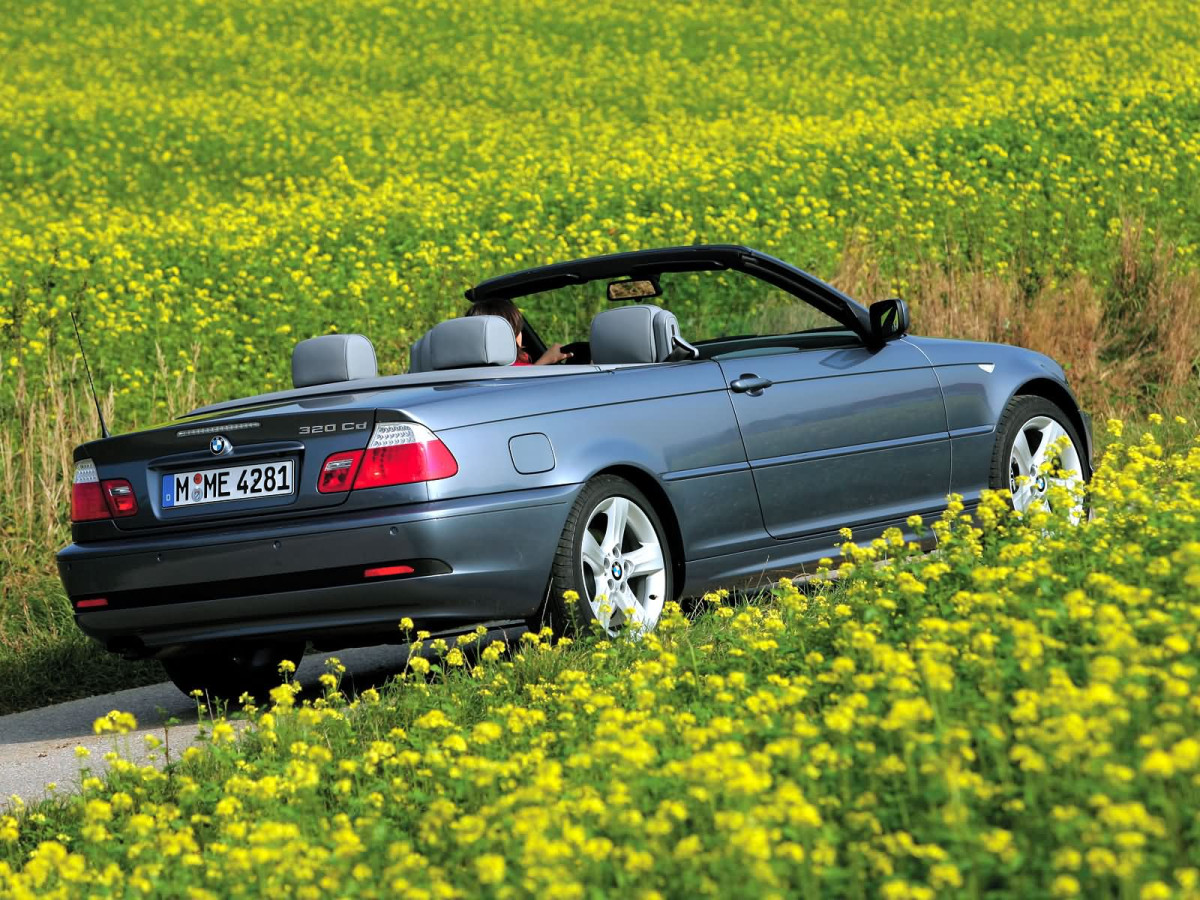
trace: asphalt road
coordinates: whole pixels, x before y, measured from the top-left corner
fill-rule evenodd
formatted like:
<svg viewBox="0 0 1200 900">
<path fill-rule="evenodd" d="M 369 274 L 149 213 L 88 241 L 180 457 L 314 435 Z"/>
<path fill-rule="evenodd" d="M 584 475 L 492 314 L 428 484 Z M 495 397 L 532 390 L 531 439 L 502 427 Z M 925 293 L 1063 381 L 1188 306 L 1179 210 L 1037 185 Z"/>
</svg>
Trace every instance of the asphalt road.
<svg viewBox="0 0 1200 900">
<path fill-rule="evenodd" d="M 169 741 L 173 758 L 195 739 L 197 728 L 197 706 L 169 682 L 121 691 L 0 717 L 0 812 L 11 807 L 14 795 L 27 803 L 78 789 L 81 779 L 81 766 L 86 765 L 97 775 L 107 767 L 102 755 L 117 748 L 124 758 L 140 762 L 148 760 L 143 735 L 152 734 Z M 383 646 L 310 654 L 301 663 L 297 675 L 303 685 L 314 686 L 313 697 L 318 678 L 325 670 L 324 660 L 335 655 L 347 668 L 343 682 L 348 689 L 360 690 L 383 683 L 405 666 L 407 646 Z M 132 713 L 137 719 L 138 729 L 126 736 L 94 735 L 93 722 L 113 710 Z M 92 757 L 82 761 L 76 756 L 75 747 L 88 747 Z M 181 722 L 166 729 L 164 723 L 173 717 Z M 161 766 L 164 761 L 160 750 L 154 763 Z"/>
</svg>

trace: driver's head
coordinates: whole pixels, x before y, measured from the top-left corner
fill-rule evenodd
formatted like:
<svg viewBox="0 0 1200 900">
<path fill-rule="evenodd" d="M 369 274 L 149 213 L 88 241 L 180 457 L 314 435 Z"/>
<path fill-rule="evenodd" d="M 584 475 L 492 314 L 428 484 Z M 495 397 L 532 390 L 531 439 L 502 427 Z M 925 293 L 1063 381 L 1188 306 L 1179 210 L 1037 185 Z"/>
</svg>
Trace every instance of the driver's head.
<svg viewBox="0 0 1200 900">
<path fill-rule="evenodd" d="M 513 302 L 507 299 L 486 299 L 478 302 L 472 303 L 466 314 L 468 316 L 492 315 L 504 318 L 512 327 L 518 348 L 522 346 L 522 334 L 524 323 L 522 314 Z"/>
</svg>

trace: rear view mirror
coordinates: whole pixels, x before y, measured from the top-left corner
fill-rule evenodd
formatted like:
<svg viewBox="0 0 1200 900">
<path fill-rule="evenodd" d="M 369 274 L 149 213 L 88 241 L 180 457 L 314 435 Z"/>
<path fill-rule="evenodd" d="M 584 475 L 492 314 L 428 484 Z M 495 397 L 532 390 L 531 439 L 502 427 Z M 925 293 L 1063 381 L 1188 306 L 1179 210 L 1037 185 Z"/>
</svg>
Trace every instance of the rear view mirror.
<svg viewBox="0 0 1200 900">
<path fill-rule="evenodd" d="M 910 315 L 906 304 L 901 298 L 889 298 L 872 304 L 869 309 L 871 330 L 873 336 L 880 345 L 903 335 L 910 329 Z"/>
<path fill-rule="evenodd" d="M 662 292 L 659 281 L 655 278 L 646 279 L 628 279 L 611 282 L 607 285 L 607 297 L 610 302 L 630 300 L 641 300 L 661 296 Z"/>
</svg>

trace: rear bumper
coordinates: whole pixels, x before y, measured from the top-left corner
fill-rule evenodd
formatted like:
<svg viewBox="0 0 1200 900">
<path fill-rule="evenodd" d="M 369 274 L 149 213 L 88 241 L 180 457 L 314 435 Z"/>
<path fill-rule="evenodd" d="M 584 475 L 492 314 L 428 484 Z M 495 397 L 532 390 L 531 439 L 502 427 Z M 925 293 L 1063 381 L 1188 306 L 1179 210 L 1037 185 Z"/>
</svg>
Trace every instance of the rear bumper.
<svg viewBox="0 0 1200 900">
<path fill-rule="evenodd" d="M 367 635 L 376 641 L 402 638 L 396 624 L 406 615 L 430 630 L 462 623 L 521 618 L 534 613 L 543 597 L 558 540 L 579 486 L 570 486 L 325 516 L 300 524 L 248 526 L 165 537 L 148 536 L 68 546 L 57 555 L 60 574 L 71 602 L 104 597 L 108 606 L 75 610 L 78 627 L 113 650 L 132 656 L 168 655 L 186 645 L 212 641 L 281 639 L 337 642 L 341 635 L 349 644 Z M 365 578 L 367 568 L 408 564 L 415 571 L 381 578 Z"/>
</svg>

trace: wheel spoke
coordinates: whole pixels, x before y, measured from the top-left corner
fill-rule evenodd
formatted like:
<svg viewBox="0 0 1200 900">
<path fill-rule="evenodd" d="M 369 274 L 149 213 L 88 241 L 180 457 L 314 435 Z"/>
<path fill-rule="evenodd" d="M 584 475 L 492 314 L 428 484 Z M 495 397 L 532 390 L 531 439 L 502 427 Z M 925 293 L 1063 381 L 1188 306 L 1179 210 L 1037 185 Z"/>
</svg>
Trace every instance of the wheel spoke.
<svg viewBox="0 0 1200 900">
<path fill-rule="evenodd" d="M 1056 422 L 1052 420 L 1041 430 L 1041 439 L 1036 453 L 1033 460 L 1033 464 L 1038 471 L 1056 451 L 1054 445 L 1065 433 L 1064 429 Z"/>
<path fill-rule="evenodd" d="M 1081 479 L 1076 475 L 1071 474 L 1067 477 L 1049 477 L 1048 482 L 1049 486 L 1057 486 L 1065 489 L 1073 493 Z"/>
<path fill-rule="evenodd" d="M 607 524 L 602 546 L 606 552 L 611 553 L 619 550 L 623 541 L 628 518 L 629 502 L 626 498 L 617 496 L 612 498 L 604 511 L 607 519 Z"/>
<path fill-rule="evenodd" d="M 618 589 L 616 593 L 616 604 L 622 613 L 623 622 L 632 624 L 637 627 L 645 624 L 646 615 L 637 598 L 629 587 L 625 585 Z"/>
<path fill-rule="evenodd" d="M 656 544 L 645 544 L 624 556 L 624 560 L 627 567 L 627 577 L 631 578 L 649 575 L 662 571 L 664 564 L 661 548 Z"/>
<path fill-rule="evenodd" d="M 590 532 L 585 530 L 582 543 L 582 552 L 583 560 L 590 568 L 593 575 L 598 577 L 605 572 L 604 553 L 596 539 Z"/>
<path fill-rule="evenodd" d="M 1018 433 L 1013 445 L 1012 452 L 1012 459 L 1018 464 L 1018 473 L 1024 475 L 1028 475 L 1033 457 L 1025 431 L 1021 429 Z"/>
<path fill-rule="evenodd" d="M 1030 506 L 1035 495 L 1035 491 L 1032 484 L 1027 480 L 1025 484 L 1019 485 L 1013 493 L 1013 505 L 1016 510 L 1022 512 L 1027 511 Z"/>
<path fill-rule="evenodd" d="M 598 577 L 594 580 L 594 599 L 591 604 L 594 616 L 600 623 L 605 630 L 609 629 L 613 613 L 617 610 L 617 603 L 608 590 L 607 582 Z M 607 612 L 602 608 L 608 606 Z"/>
<path fill-rule="evenodd" d="M 613 598 L 614 602 L 614 607 L 624 612 L 628 612 L 637 606 L 636 600 L 627 586 L 620 586 L 615 589 Z"/>
</svg>

